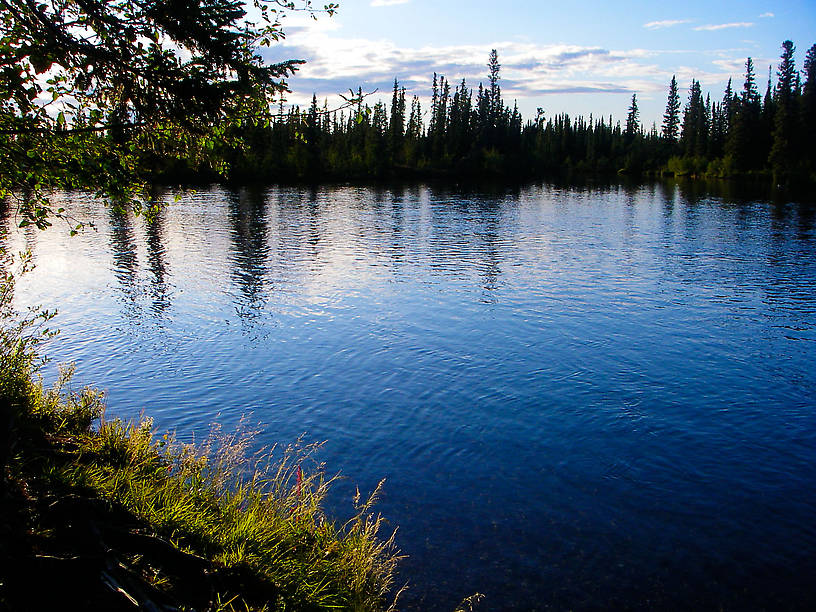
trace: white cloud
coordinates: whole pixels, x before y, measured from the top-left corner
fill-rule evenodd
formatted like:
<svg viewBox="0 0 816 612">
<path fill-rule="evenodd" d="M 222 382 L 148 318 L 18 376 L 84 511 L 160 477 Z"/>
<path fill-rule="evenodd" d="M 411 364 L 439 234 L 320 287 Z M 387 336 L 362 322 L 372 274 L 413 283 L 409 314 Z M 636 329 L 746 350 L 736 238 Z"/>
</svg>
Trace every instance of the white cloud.
<svg viewBox="0 0 816 612">
<path fill-rule="evenodd" d="M 750 22 L 734 22 L 732 23 L 716 24 L 712 24 L 700 26 L 694 28 L 695 31 L 715 31 L 724 29 L 737 28 L 745 28 L 754 26 L 754 23 Z"/>
<path fill-rule="evenodd" d="M 766 12 L 760 15 L 759 14 L 759 18 L 771 18 L 775 17 L 775 14 L 772 12 Z"/>
<path fill-rule="evenodd" d="M 372 0 L 370 6 L 374 7 L 378 7 L 389 6 L 408 3 L 411 0 Z"/>
<path fill-rule="evenodd" d="M 732 87 L 739 90 L 742 86 L 742 79 L 745 73 L 746 56 L 725 56 L 719 59 L 712 60 L 712 64 L 720 70 L 723 76 L 720 80 L 724 80 L 730 77 L 733 79 Z M 767 68 L 772 66 L 775 61 L 773 57 L 755 56 L 752 59 L 755 69 L 756 81 L 761 92 L 764 92 L 764 85 L 768 75 Z"/>
<path fill-rule="evenodd" d="M 643 24 L 643 27 L 647 29 L 659 29 L 666 28 L 686 23 L 690 23 L 690 20 L 664 20 L 660 21 L 654 21 Z"/>
<path fill-rule="evenodd" d="M 730 74 L 739 75 L 744 72 L 745 58 L 727 58 L 714 60 L 711 62 L 725 72 Z"/>
<path fill-rule="evenodd" d="M 361 86 L 367 92 L 378 88 L 379 94 L 388 95 L 395 76 L 411 95 L 428 96 L 433 72 L 444 75 L 454 87 L 465 77 L 469 88 L 478 88 L 479 82 L 487 82 L 487 61 L 490 50 L 496 47 L 502 67 L 501 85 L 506 100 L 556 94 L 617 94 L 663 90 L 671 76 L 653 63 L 653 52 L 641 49 L 612 50 L 599 47 L 559 44 L 546 45 L 515 41 L 497 41 L 480 45 L 429 45 L 411 48 L 398 46 L 392 41 L 341 37 L 324 32 L 314 32 L 308 37 L 298 36 L 299 45 L 284 43 L 271 50 L 268 59 L 275 61 L 285 57 L 306 57 L 308 61 L 289 82 L 295 92 L 290 97 L 290 101 L 300 101 L 301 97 L 310 99 L 312 90 L 321 98 Z"/>
<path fill-rule="evenodd" d="M 314 91 L 320 101 L 327 99 L 330 108 L 343 104 L 337 94 L 361 87 L 364 92 L 378 91 L 368 101 L 372 104 L 379 100 L 389 103 L 394 77 L 406 88 L 408 96 L 417 95 L 422 99 L 423 109 L 427 109 L 433 72 L 445 76 L 453 89 L 464 77 L 471 90 L 487 82 L 487 60 L 491 49 L 497 48 L 501 65 L 501 85 L 505 100 L 510 104 L 517 99 L 526 116 L 533 112 L 525 108 L 551 105 L 575 113 L 604 111 L 619 98 L 624 109 L 634 91 L 640 99 L 662 99 L 673 73 L 680 83 L 690 83 L 693 77 L 707 86 L 717 85 L 742 72 L 739 62 L 716 62 L 703 66 L 686 66 L 673 59 L 668 64 L 660 58 L 665 55 L 704 54 L 718 60 L 741 57 L 741 49 L 685 50 L 668 49 L 652 50 L 637 48 L 617 49 L 566 44 L 543 44 L 529 41 L 509 40 L 487 42 L 483 44 L 432 44 L 410 47 L 399 45 L 386 38 L 370 39 L 345 35 L 329 29 L 302 30 L 262 53 L 270 62 L 292 57 L 304 58 L 308 61 L 288 82 L 293 92 L 286 97 L 289 104 L 309 105 Z"/>
</svg>

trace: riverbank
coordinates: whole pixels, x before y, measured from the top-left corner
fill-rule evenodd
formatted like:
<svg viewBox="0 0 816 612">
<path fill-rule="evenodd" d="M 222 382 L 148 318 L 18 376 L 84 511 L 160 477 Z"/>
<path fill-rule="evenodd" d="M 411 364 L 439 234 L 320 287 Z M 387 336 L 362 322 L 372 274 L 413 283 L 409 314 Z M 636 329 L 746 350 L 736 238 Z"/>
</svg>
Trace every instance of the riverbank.
<svg viewBox="0 0 816 612">
<path fill-rule="evenodd" d="M 64 372 L 51 390 L 37 381 L 34 354 L 15 350 L 4 335 L 0 396 L 3 420 L 3 489 L 0 493 L 0 601 L 1 610 L 30 610 L 69 607 L 114 610 L 123 609 L 298 610 L 341 609 L 382 611 L 394 598 L 394 572 L 399 556 L 393 536 L 381 538 L 383 520 L 371 509 L 380 487 L 366 500 L 355 499 L 357 514 L 341 526 L 324 516 L 320 505 L 332 481 L 313 460 L 314 446 L 293 446 L 282 451 L 248 455 L 252 432 L 245 430 L 226 436 L 216 429 L 202 445 L 183 444 L 170 435 L 157 436 L 148 418 L 136 423 L 105 420 L 102 394 L 89 388 L 77 393 L 70 390 L 70 370 Z"/>
</svg>

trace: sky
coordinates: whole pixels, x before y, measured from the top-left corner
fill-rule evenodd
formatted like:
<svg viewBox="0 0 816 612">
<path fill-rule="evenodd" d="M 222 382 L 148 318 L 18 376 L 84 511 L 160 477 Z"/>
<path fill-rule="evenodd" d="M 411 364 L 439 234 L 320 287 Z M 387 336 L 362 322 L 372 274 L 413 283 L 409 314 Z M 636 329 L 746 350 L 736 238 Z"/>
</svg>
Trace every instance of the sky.
<svg viewBox="0 0 816 612">
<path fill-rule="evenodd" d="M 486 82 L 489 50 L 496 48 L 501 66 L 501 87 L 506 104 L 516 101 L 525 119 L 532 119 L 540 106 L 548 118 L 560 113 L 610 116 L 624 122 L 632 97 L 636 93 L 642 121 L 647 128 L 661 123 L 670 79 L 676 75 L 684 101 L 692 79 L 697 79 L 714 100 L 721 100 L 728 78 L 733 77 L 736 90 L 742 87 L 746 57 L 753 59 L 761 92 L 765 90 L 769 65 L 775 74 L 783 40 L 791 39 L 796 46 L 796 64 L 800 70 L 807 50 L 816 43 L 816 0 L 789 1 L 716 0 L 675 3 L 574 0 L 566 2 L 515 0 L 492 2 L 477 0 L 340 0 L 337 15 L 313 20 L 302 14 L 289 14 L 284 20 L 285 39 L 262 52 L 269 62 L 292 57 L 308 61 L 290 81 L 289 103 L 308 104 L 314 92 L 333 109 L 343 103 L 338 95 L 361 86 L 365 92 L 379 90 L 370 100 L 389 99 L 394 79 L 427 102 L 434 72 L 444 75 L 453 85 L 465 78 L 470 88 Z"/>
</svg>

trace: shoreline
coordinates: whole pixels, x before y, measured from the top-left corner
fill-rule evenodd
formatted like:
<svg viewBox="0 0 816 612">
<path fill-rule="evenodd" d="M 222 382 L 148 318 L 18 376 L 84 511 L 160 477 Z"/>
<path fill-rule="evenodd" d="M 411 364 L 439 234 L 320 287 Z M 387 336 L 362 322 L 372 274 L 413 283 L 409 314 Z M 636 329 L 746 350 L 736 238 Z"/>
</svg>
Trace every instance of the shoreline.
<svg viewBox="0 0 816 612">
<path fill-rule="evenodd" d="M 292 446 L 277 454 L 248 454 L 254 431 L 244 430 L 225 435 L 216 428 L 202 445 L 181 444 L 170 435 L 158 436 L 147 418 L 137 424 L 105 420 L 101 393 L 87 388 L 76 394 L 68 387 L 72 370 L 63 371 L 52 389 L 45 390 L 29 369 L 31 356 L 11 355 L 19 360 L 16 368 L 2 371 L 1 413 L 10 423 L 0 497 L 0 606 L 3 610 L 48 609 L 70 602 L 92 609 L 193 609 L 240 610 L 284 609 L 307 610 L 339 607 L 358 610 L 389 610 L 399 593 L 394 588 L 394 572 L 400 557 L 392 535 L 380 536 L 383 518 L 373 510 L 380 486 L 366 499 L 355 499 L 356 514 L 342 525 L 324 515 L 321 504 L 332 481 L 312 459 L 317 446 Z"/>
</svg>

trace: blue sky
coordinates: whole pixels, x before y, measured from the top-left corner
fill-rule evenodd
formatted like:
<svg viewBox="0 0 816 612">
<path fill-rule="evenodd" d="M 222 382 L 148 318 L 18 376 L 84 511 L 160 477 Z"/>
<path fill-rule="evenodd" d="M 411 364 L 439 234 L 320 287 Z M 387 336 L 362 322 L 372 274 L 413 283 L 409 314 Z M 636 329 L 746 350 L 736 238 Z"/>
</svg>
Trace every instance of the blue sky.
<svg viewBox="0 0 816 612">
<path fill-rule="evenodd" d="M 486 80 L 486 62 L 491 47 L 497 49 L 502 67 L 502 89 L 507 104 L 516 99 L 525 118 L 532 118 L 537 107 L 543 107 L 548 117 L 557 113 L 611 115 L 623 121 L 633 93 L 637 93 L 643 124 L 659 123 L 665 106 L 668 82 L 675 73 L 684 96 L 692 78 L 697 78 L 714 99 L 720 99 L 729 76 L 739 89 L 743 81 L 745 58 L 752 56 L 763 92 L 769 64 L 776 70 L 782 40 L 791 39 L 797 47 L 797 66 L 801 69 L 805 53 L 816 41 L 816 0 L 783 2 L 757 1 L 689 1 L 682 3 L 576 1 L 555 3 L 525 0 L 498 2 L 451 0 L 340 0 L 340 10 L 334 17 L 311 20 L 304 15 L 290 15 L 284 20 L 285 40 L 266 52 L 269 59 L 298 57 L 308 62 L 290 82 L 289 102 L 305 103 L 315 91 L 321 101 L 327 97 L 330 106 L 340 104 L 337 94 L 362 86 L 367 92 L 377 88 L 389 96 L 394 76 L 413 94 L 428 97 L 433 73 L 443 74 L 454 84 L 465 78 L 471 88 Z"/>
</svg>

